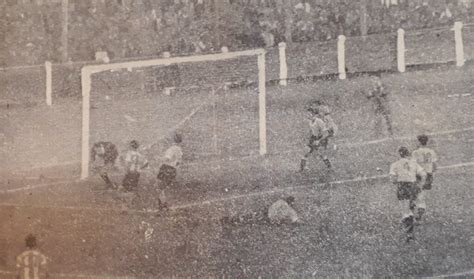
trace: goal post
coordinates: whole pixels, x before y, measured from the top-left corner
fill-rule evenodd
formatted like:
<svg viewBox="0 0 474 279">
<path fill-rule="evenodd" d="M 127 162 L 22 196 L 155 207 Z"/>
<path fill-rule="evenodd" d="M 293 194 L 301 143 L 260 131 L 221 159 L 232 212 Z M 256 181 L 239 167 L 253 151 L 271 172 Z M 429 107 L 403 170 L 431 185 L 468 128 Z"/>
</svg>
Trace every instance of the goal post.
<svg viewBox="0 0 474 279">
<path fill-rule="evenodd" d="M 256 65 L 258 69 L 258 108 L 259 154 L 264 156 L 267 152 L 266 121 L 266 98 L 265 49 L 254 49 L 250 50 L 191 56 L 175 57 L 136 61 L 114 63 L 93 65 L 84 66 L 81 71 L 82 101 L 82 121 L 81 166 L 81 179 L 85 179 L 89 176 L 90 158 L 90 121 L 91 97 L 92 79 L 93 75 L 102 72 L 126 69 L 129 71 L 140 68 L 159 66 L 166 66 L 174 64 L 187 63 L 209 62 L 236 59 L 240 57 L 256 57 Z"/>
</svg>

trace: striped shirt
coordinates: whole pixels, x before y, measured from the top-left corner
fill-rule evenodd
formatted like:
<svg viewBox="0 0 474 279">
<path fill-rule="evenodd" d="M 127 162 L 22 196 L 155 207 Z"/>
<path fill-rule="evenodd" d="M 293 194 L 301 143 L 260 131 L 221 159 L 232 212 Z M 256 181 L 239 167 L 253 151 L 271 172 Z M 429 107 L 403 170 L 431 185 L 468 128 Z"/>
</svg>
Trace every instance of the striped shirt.
<svg viewBox="0 0 474 279">
<path fill-rule="evenodd" d="M 138 172 L 148 164 L 148 162 L 144 156 L 138 152 L 133 150 L 129 150 L 125 155 L 125 163 L 126 171 L 131 172 Z"/>
<path fill-rule="evenodd" d="M 437 156 L 435 152 L 432 149 L 424 147 L 421 147 L 414 151 L 413 151 L 412 155 L 413 157 L 422 168 L 428 173 L 433 173 L 434 171 L 434 165 L 437 161 Z"/>
<path fill-rule="evenodd" d="M 321 138 L 325 136 L 328 131 L 325 123 L 322 119 L 317 116 L 315 116 L 311 121 L 310 123 L 311 135 L 317 138 Z"/>
<path fill-rule="evenodd" d="M 36 250 L 27 250 L 21 254 L 17 257 L 16 262 L 17 268 L 19 272 L 19 279 L 39 279 L 46 278 L 46 267 L 48 260 L 46 256 Z"/>
</svg>

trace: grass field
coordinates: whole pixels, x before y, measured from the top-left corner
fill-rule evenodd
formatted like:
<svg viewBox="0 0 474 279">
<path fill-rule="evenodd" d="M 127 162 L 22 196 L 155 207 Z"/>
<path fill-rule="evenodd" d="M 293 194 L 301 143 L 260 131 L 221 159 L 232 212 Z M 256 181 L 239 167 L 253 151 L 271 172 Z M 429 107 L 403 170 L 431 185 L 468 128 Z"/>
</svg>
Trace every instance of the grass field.
<svg viewBox="0 0 474 279">
<path fill-rule="evenodd" d="M 52 258 L 52 270 L 58 278 L 111 278 L 116 275 L 140 278 L 175 277 L 315 277 L 338 278 L 425 277 L 464 272 L 468 279 L 474 267 L 474 208 L 473 204 L 474 166 L 472 97 L 449 97 L 473 91 L 472 67 L 461 69 L 448 69 L 383 76 L 390 94 L 390 106 L 395 133 L 393 139 L 374 127 L 374 106 L 363 96 L 368 84 L 366 77 L 352 80 L 294 84 L 284 88 L 268 88 L 268 131 L 270 155 L 258 157 L 257 97 L 252 89 L 221 92 L 215 98 L 206 91 L 181 96 L 177 99 L 152 96 L 130 99 L 96 100 L 96 109 L 92 111 L 94 138 L 108 137 L 122 146 L 134 132 L 145 145 L 167 136 L 166 132 L 178 125 L 185 138 L 186 163 L 180 171 L 179 185 L 170 193 L 172 209 L 168 214 L 157 211 L 154 203 L 155 191 L 149 187 L 156 172 L 154 168 L 145 173 L 137 197 L 126 207 L 116 194 L 101 190 L 100 178 L 95 177 L 78 183 L 63 177 L 77 171 L 74 164 L 71 172 L 50 170 L 41 181 L 29 180 L 25 176 L 37 177 L 38 172 L 19 172 L 4 180 L 0 196 L 0 277 L 9 278 L 14 267 L 14 258 L 22 249 L 24 236 L 32 231 L 39 236 L 41 249 Z M 76 162 L 79 152 L 80 111 L 79 100 L 74 103 L 64 100 L 48 112 L 47 122 L 32 122 L 32 115 L 45 112 L 41 107 L 10 110 L 11 127 L 20 127 L 15 136 L 26 140 L 4 152 L 12 163 L 5 171 L 29 161 L 24 150 L 31 150 L 33 159 L 39 162 L 48 157 L 51 163 Z M 394 189 L 386 177 L 389 164 L 396 159 L 396 150 L 399 145 L 415 146 L 415 135 L 422 132 L 431 134 L 433 148 L 439 153 L 441 169 L 427 198 L 428 210 L 426 217 L 416 228 L 416 241 L 408 245 L 399 227 L 400 215 Z M 311 170 L 303 174 L 296 173 L 304 139 L 303 105 L 316 96 L 331 105 L 341 132 L 336 139 L 338 150 L 334 154 L 335 172 L 326 174 L 322 164 L 316 161 L 310 163 Z M 298 226 L 272 226 L 261 220 L 248 220 L 254 214 L 259 215 L 275 200 L 290 195 L 296 196 L 296 208 L 305 223 Z M 225 217 L 241 217 L 242 221 L 235 223 L 224 222 Z M 164 147 L 162 143 L 148 151 L 153 155 Z M 123 113 L 137 120 L 130 123 L 123 119 Z M 112 128 L 105 128 L 103 119 L 112 121 Z M 199 107 L 187 122 L 180 121 Z M 50 154 L 55 150 L 61 150 L 54 160 Z M 34 134 L 35 129 L 46 135 Z"/>
</svg>

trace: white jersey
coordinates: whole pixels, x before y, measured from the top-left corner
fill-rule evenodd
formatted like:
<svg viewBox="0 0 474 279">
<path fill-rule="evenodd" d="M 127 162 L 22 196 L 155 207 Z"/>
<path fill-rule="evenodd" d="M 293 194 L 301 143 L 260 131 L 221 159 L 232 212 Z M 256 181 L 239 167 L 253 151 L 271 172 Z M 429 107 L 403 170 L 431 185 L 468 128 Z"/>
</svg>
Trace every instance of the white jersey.
<svg viewBox="0 0 474 279">
<path fill-rule="evenodd" d="M 299 219 L 297 214 L 295 210 L 285 201 L 280 199 L 281 200 L 279 200 L 272 204 L 268 210 L 268 217 L 271 221 L 276 222 L 283 222 L 288 221 L 293 223 L 298 221 Z"/>
<path fill-rule="evenodd" d="M 165 162 L 166 164 L 176 168 L 180 163 L 181 165 L 183 154 L 182 149 L 181 147 L 177 145 L 174 145 L 169 148 L 166 151 L 164 156 L 166 160 Z"/>
<path fill-rule="evenodd" d="M 434 169 L 434 163 L 436 163 L 438 159 L 436 154 L 432 149 L 424 147 L 421 147 L 414 151 L 413 151 L 412 155 L 413 157 L 422 168 L 428 173 L 433 173 Z"/>
<path fill-rule="evenodd" d="M 422 167 L 414 160 L 410 158 L 403 158 L 390 165 L 390 176 L 394 182 L 411 182 L 413 183 L 417 181 L 417 176 L 425 177 L 426 174 Z"/>
</svg>

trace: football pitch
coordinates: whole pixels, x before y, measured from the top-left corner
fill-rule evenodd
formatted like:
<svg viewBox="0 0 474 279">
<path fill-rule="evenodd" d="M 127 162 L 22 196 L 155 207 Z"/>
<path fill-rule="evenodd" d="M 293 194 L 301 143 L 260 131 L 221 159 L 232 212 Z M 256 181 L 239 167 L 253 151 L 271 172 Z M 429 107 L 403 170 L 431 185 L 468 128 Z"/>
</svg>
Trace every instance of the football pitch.
<svg viewBox="0 0 474 279">
<path fill-rule="evenodd" d="M 94 176 L 84 181 L 65 180 L 47 177 L 42 180 L 6 185 L 0 193 L 0 252 L 0 277 L 13 278 L 15 256 L 22 251 L 24 235 L 31 233 L 37 234 L 41 248 L 51 259 L 52 278 L 108 278 L 217 277 L 260 278 L 273 277 L 357 278 L 458 276 L 462 278 L 473 277 L 474 259 L 474 189 L 474 133 L 471 98 L 452 98 L 448 95 L 472 90 L 471 68 L 451 76 L 452 81 L 440 78 L 444 72 L 418 73 L 388 77 L 385 81 L 391 93 L 391 112 L 396 134 L 392 138 L 372 128 L 373 108 L 360 91 L 368 87 L 364 80 L 291 85 L 286 89 L 273 88 L 268 97 L 268 130 L 270 154 L 264 157 L 258 156 L 256 101 L 249 101 L 252 90 L 237 95 L 231 91 L 221 96 L 216 108 L 207 105 L 192 114 L 202 98 L 189 97 L 186 105 L 165 103 L 163 107 L 184 107 L 175 111 L 176 116 L 162 126 L 147 126 L 149 130 L 167 131 L 178 125 L 188 139 L 187 150 L 196 150 L 198 155 L 189 154 L 187 163 L 180 169 L 178 185 L 169 193 L 171 209 L 168 213 L 157 210 L 154 197 L 158 196 L 152 186 L 156 170 L 152 169 L 144 173 L 139 191 L 132 201 L 125 201 L 118 193 L 102 190 L 100 178 Z M 388 165 L 397 159 L 396 149 L 402 144 L 414 149 L 416 136 L 420 132 L 429 133 L 432 147 L 439 153 L 441 167 L 427 198 L 427 216 L 415 228 L 415 241 L 407 244 L 400 226 L 400 213 L 394 187 L 387 179 Z M 327 172 L 321 162 L 310 160 L 308 172 L 296 173 L 304 142 L 304 104 L 315 96 L 322 99 L 334 108 L 333 115 L 341 130 L 335 142 L 337 147 L 333 154 L 334 172 Z M 296 198 L 295 209 L 301 216 L 304 224 L 273 226 L 259 218 L 273 201 L 292 195 Z M 96 120 L 96 130 L 126 139 L 123 133 L 133 131 L 133 125 L 117 126 L 110 131 L 99 126 L 104 124 Z M 99 102 L 96 119 L 105 119 L 118 115 L 120 110 L 112 110 L 101 115 Z M 145 143 L 161 135 L 147 134 Z M 135 109 L 134 119 L 142 119 L 139 109 Z M 213 144 L 214 130 L 218 140 Z M 94 137 L 104 137 L 99 131 Z M 123 103 L 116 103 L 124 109 Z"/>
</svg>

